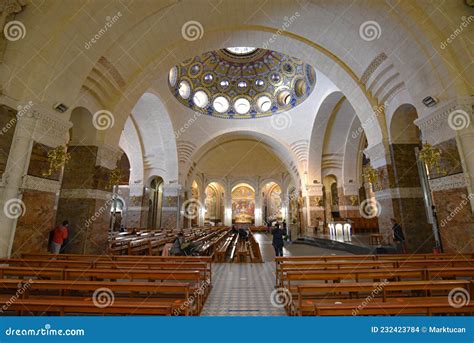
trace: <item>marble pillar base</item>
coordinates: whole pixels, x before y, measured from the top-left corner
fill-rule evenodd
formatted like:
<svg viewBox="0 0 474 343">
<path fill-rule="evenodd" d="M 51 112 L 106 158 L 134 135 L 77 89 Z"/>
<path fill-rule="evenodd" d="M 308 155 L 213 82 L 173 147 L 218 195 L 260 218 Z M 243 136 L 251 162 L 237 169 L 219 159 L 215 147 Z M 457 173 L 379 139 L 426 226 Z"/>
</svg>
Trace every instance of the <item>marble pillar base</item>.
<svg viewBox="0 0 474 343">
<path fill-rule="evenodd" d="M 108 247 L 108 235 L 110 224 L 110 217 L 111 200 L 84 198 L 62 198 L 57 213 L 57 220 L 58 224 L 64 220 L 68 220 L 70 224 L 70 237 L 69 242 L 66 248 L 66 252 L 70 253 L 87 254 L 106 254 Z"/>
<path fill-rule="evenodd" d="M 12 250 L 12 257 L 19 257 L 25 253 L 48 253 L 48 247 L 49 232 L 54 228 L 54 216 L 55 194 L 46 192 L 36 191 L 25 191 L 22 196 L 22 200 L 25 205 L 25 210 L 24 215 L 18 218 L 15 233 Z"/>
</svg>

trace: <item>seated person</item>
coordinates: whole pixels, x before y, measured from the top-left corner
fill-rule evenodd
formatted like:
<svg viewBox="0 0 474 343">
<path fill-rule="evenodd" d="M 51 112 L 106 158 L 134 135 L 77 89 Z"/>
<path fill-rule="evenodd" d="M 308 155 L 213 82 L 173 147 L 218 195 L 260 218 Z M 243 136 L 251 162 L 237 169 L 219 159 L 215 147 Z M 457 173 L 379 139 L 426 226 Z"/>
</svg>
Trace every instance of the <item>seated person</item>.
<svg viewBox="0 0 474 343">
<path fill-rule="evenodd" d="M 239 230 L 239 238 L 245 241 L 247 240 L 248 236 L 248 234 L 245 228 L 243 227 L 242 226 Z"/>
<path fill-rule="evenodd" d="M 170 250 L 169 253 L 174 256 L 183 256 L 184 254 L 184 250 L 186 242 L 183 232 L 179 232 L 176 238 L 173 243 L 173 245 Z"/>
</svg>

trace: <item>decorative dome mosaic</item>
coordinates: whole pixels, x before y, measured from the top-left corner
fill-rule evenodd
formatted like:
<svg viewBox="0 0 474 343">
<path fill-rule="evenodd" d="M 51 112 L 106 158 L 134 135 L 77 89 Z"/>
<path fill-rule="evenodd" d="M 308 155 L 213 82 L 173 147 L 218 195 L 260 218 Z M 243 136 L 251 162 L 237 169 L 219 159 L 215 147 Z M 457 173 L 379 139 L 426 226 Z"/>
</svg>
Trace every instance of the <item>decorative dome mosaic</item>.
<svg viewBox="0 0 474 343">
<path fill-rule="evenodd" d="M 208 52 L 185 61 L 173 67 L 169 73 L 169 83 L 170 89 L 180 103 L 192 109 L 215 117 L 239 119 L 259 118 L 290 110 L 303 102 L 310 94 L 314 88 L 316 81 L 316 76 L 313 67 L 296 58 L 285 55 L 271 50 L 249 47 L 232 47 Z"/>
</svg>

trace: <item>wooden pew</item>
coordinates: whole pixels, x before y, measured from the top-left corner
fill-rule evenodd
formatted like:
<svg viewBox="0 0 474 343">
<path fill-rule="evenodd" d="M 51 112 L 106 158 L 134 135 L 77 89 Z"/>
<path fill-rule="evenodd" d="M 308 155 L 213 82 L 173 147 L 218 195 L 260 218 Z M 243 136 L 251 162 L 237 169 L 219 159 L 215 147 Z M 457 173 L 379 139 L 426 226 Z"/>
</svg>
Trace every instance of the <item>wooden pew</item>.
<svg viewBox="0 0 474 343">
<path fill-rule="evenodd" d="M 39 300 L 48 301 L 50 305 L 54 305 L 65 300 L 82 301 L 89 301 L 91 296 L 98 290 L 102 289 L 106 290 L 106 303 L 102 304 L 99 297 L 96 302 L 100 305 L 114 305 L 135 304 L 136 308 L 134 309 L 128 306 L 129 314 L 134 314 L 136 310 L 139 314 L 142 304 L 158 306 L 158 315 L 163 315 L 163 310 L 166 309 L 165 315 L 169 315 L 168 308 L 188 316 L 193 308 L 187 304 L 191 304 L 189 294 L 190 292 L 189 285 L 185 283 L 165 283 L 143 282 L 103 282 L 56 280 L 36 280 L 0 279 L 0 289 L 4 292 L 5 290 L 16 291 L 20 282 L 25 290 L 22 295 L 21 299 Z M 7 303 L 11 298 L 10 294 L 0 295 L 0 302 Z M 96 313 L 102 313 L 99 305 Z M 146 314 L 150 314 L 148 309 Z"/>
<path fill-rule="evenodd" d="M 430 315 L 464 314 L 472 316 L 474 312 L 474 301 L 471 301 L 462 307 L 457 308 L 450 305 L 447 299 L 442 299 L 436 298 L 430 299 L 426 299 L 422 302 L 417 302 L 416 300 L 399 298 L 397 302 L 383 303 L 378 302 L 370 303 L 359 311 L 357 315 L 419 315 L 432 316 Z M 340 304 L 314 304 L 314 315 L 319 316 L 346 316 L 353 315 L 354 308 L 354 304 L 341 302 Z"/>
<path fill-rule="evenodd" d="M 204 278 L 212 279 L 211 270 L 210 266 L 206 263 L 198 262 L 146 262 L 139 261 L 135 262 L 129 261 L 109 261 L 105 260 L 93 261 L 63 260 L 35 260 L 13 259 L 7 260 L 0 260 L 2 264 L 12 266 L 24 266 L 40 268 L 48 267 L 57 268 L 75 268 L 98 269 L 156 269 L 179 270 L 197 270 L 202 272 Z"/>
<path fill-rule="evenodd" d="M 451 290 L 458 288 L 462 288 L 470 293 L 471 282 L 464 280 L 443 280 L 429 281 L 423 280 L 421 281 L 383 282 L 371 283 L 373 282 L 346 282 L 334 284 L 307 284 L 297 286 L 297 291 L 293 300 L 292 313 L 298 313 L 298 315 L 309 315 L 313 314 L 315 304 L 322 305 L 326 304 L 329 305 L 340 302 L 349 303 L 354 305 L 353 309 L 358 310 L 361 308 L 362 301 L 370 297 L 369 302 L 383 302 L 398 301 L 397 299 L 404 297 L 415 297 L 417 302 L 426 298 L 437 297 L 441 296 L 446 297 Z M 423 293 L 420 297 L 420 292 Z"/>
<path fill-rule="evenodd" d="M 197 299 L 197 310 L 200 311 L 209 292 L 209 284 L 207 280 L 203 279 L 199 271 L 181 271 L 158 270 L 136 269 L 129 270 L 115 269 L 83 269 L 61 268 L 50 268 L 46 267 L 40 269 L 28 267 L 0 267 L 0 278 L 31 279 L 46 279 L 88 281 L 103 281 L 108 280 L 114 282 L 117 280 L 126 281 L 134 281 L 138 280 L 145 281 L 151 281 L 163 283 L 170 282 L 184 282 L 190 285 L 190 291 L 194 292 L 201 289 L 203 294 L 198 294 Z"/>
</svg>

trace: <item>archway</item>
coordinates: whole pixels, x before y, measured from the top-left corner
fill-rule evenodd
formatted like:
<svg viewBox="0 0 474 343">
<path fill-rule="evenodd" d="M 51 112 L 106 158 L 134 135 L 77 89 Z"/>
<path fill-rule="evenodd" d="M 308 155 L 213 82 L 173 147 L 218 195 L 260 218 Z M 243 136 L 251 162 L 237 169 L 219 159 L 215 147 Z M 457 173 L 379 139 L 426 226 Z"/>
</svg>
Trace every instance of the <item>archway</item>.
<svg viewBox="0 0 474 343">
<path fill-rule="evenodd" d="M 281 187 L 277 183 L 273 182 L 268 182 L 262 189 L 262 195 L 263 199 L 262 214 L 264 219 L 267 223 L 275 221 L 275 220 L 280 221 L 284 219 L 282 211 L 283 210 L 282 191 Z"/>
<path fill-rule="evenodd" d="M 224 190 L 223 186 L 216 182 L 212 182 L 208 184 L 205 190 L 205 207 L 204 222 L 205 224 L 216 225 L 223 222 L 224 218 Z"/>
</svg>

